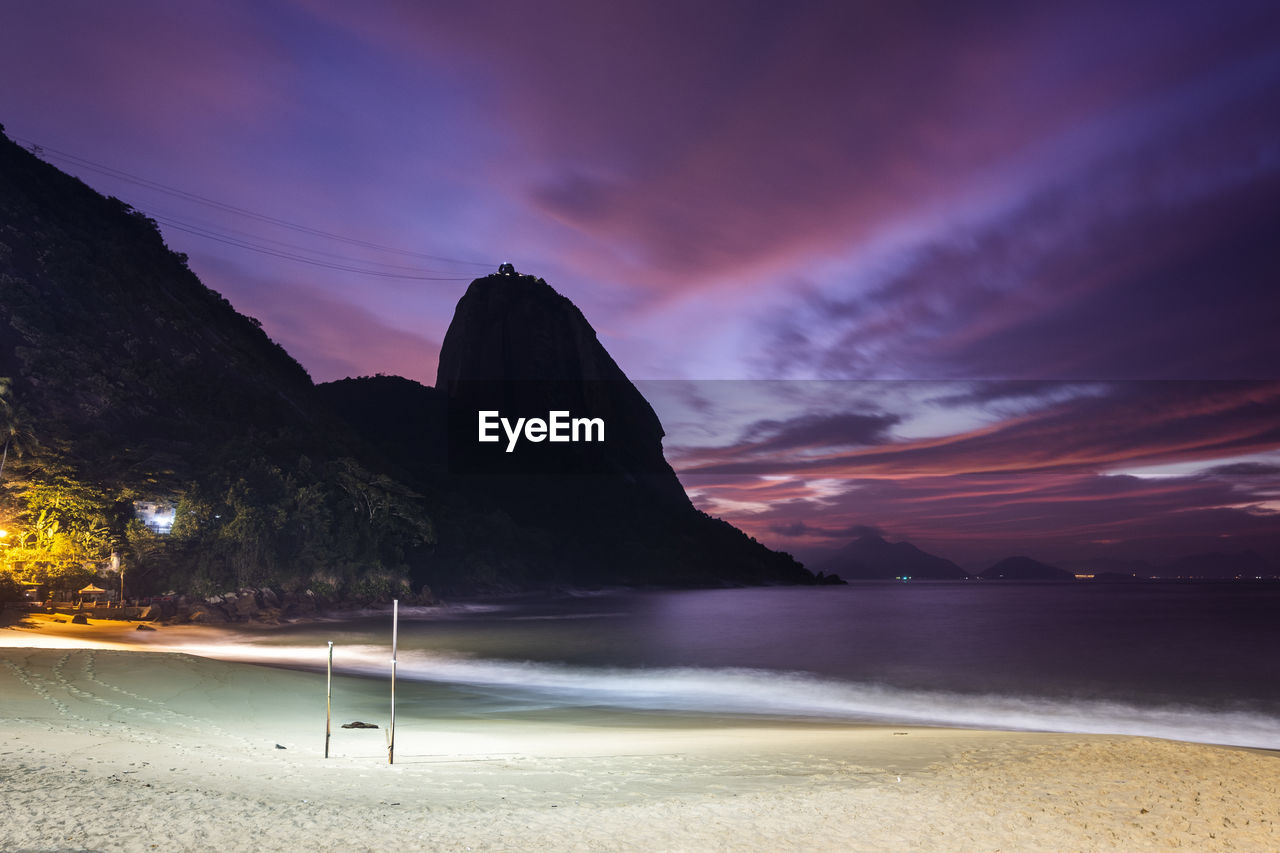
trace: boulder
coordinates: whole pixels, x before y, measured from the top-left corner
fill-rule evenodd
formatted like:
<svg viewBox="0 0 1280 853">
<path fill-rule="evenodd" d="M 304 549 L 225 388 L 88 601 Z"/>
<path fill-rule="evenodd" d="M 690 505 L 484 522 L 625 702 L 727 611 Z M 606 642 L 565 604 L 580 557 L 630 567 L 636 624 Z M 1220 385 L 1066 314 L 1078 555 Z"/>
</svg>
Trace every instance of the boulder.
<svg viewBox="0 0 1280 853">
<path fill-rule="evenodd" d="M 198 624 L 219 624 L 227 622 L 228 618 L 221 608 L 213 606 L 200 607 L 192 611 L 189 617 L 190 622 Z"/>
<path fill-rule="evenodd" d="M 316 597 L 308 591 L 301 593 L 293 592 L 284 594 L 281 608 L 283 616 L 293 616 L 297 615 L 304 616 L 314 614 L 318 609 Z"/>
<path fill-rule="evenodd" d="M 259 607 L 255 591 L 250 589 L 242 589 L 227 604 L 230 615 L 238 620 L 251 619 L 257 614 Z"/>
<path fill-rule="evenodd" d="M 254 615 L 253 620 L 263 624 L 279 624 L 282 620 L 282 611 L 277 608 L 262 608 Z"/>
</svg>

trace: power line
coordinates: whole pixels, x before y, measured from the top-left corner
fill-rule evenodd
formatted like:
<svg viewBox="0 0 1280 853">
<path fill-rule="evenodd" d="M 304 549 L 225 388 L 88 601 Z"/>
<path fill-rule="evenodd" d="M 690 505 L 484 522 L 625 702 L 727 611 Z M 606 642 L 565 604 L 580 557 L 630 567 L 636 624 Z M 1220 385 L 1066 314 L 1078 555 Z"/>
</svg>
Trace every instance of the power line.
<svg viewBox="0 0 1280 853">
<path fill-rule="evenodd" d="M 176 221 L 155 217 L 156 221 L 160 222 L 171 228 L 228 245 L 267 255 L 328 269 L 357 273 L 376 277 L 428 281 L 466 281 L 470 277 L 448 276 L 415 275 L 374 270 L 308 258 L 291 253 L 273 249 L 230 237 L 220 235 L 201 229 L 180 224 Z"/>
<path fill-rule="evenodd" d="M 453 264 L 489 267 L 493 263 L 457 259 L 381 245 L 360 239 L 336 234 L 264 214 L 174 187 L 66 152 L 44 146 L 31 140 L 13 136 L 14 140 L 42 154 L 73 163 L 83 168 L 140 186 L 230 213 L 307 234 L 379 251 Z"/>
<path fill-rule="evenodd" d="M 43 152 L 109 176 L 220 210 L 308 234 L 376 250 L 449 263 L 490 267 L 492 263 L 456 259 L 386 246 L 359 239 L 336 234 L 263 214 L 173 187 L 55 149 L 39 146 Z"/>
<path fill-rule="evenodd" d="M 389 277 L 425 280 L 466 280 L 466 278 L 449 276 L 449 271 L 427 269 L 347 256 L 282 241 L 240 230 L 199 221 L 189 221 L 164 212 L 134 208 L 150 218 L 177 230 L 247 249 L 316 265 Z M 334 262 L 345 264 L 366 264 L 404 272 L 400 273 L 373 270 L 363 267 L 350 268 L 341 266 Z M 293 255 L 293 251 L 334 259 L 327 262 Z M 274 249 L 264 243 L 273 244 L 282 248 Z"/>
</svg>

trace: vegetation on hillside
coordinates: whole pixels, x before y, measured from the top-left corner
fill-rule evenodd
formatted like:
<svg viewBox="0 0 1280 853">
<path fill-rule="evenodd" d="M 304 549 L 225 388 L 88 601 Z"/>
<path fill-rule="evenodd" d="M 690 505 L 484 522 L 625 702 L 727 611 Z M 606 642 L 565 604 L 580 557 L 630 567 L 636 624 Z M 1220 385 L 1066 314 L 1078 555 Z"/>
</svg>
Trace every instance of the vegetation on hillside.
<svg viewBox="0 0 1280 853">
<path fill-rule="evenodd" d="M 45 594 L 70 595 L 91 581 L 114 592 L 124 580 L 126 598 L 174 592 L 207 596 L 247 587 L 311 593 L 330 601 L 371 601 L 431 588 L 445 593 L 524 589 L 562 584 L 716 585 L 720 583 L 813 582 L 804 567 L 692 508 L 660 454 L 660 426 L 650 411 L 643 444 L 666 471 L 653 481 L 666 489 L 637 489 L 638 478 L 517 477 L 506 481 L 458 476 L 447 467 L 446 396 L 406 379 L 382 376 L 314 386 L 305 371 L 249 318 L 201 283 L 146 216 L 46 164 L 0 135 L 0 378 L 0 469 L 0 598 L 18 596 L 22 584 L 40 583 Z M 593 340 L 594 334 L 571 303 L 565 310 Z M 143 507 L 164 508 L 165 524 L 146 516 Z M 633 408 L 648 408 L 636 392 Z"/>
<path fill-rule="evenodd" d="M 118 569 L 126 571 L 126 596 L 166 592 L 213 593 L 251 584 L 367 598 L 403 588 L 435 535 L 418 493 L 361 461 L 368 451 L 351 431 L 315 402 L 313 385 L 304 370 L 251 319 L 240 315 L 187 268 L 185 257 L 168 250 L 154 223 L 117 199 L 105 198 L 0 136 L 0 377 L 0 537 L 0 596 L 14 597 L 19 582 L 40 582 L 48 592 L 72 592 L 94 579 L 101 588 L 118 589 Z M 160 535 L 138 518 L 135 501 L 172 506 L 176 510 L 172 530 Z"/>
</svg>

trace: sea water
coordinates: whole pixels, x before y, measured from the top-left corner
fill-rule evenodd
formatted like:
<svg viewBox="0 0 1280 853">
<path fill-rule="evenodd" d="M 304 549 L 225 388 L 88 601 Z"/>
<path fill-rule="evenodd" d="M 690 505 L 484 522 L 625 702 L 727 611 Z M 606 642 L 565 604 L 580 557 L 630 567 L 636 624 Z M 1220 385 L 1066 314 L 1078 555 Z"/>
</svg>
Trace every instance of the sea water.
<svg viewBox="0 0 1280 853">
<path fill-rule="evenodd" d="M 420 714 L 517 714 L 561 709 L 747 715 L 844 721 L 1142 735 L 1280 749 L 1280 583 L 911 583 L 812 588 L 761 588 L 707 591 L 583 593 L 400 609 L 397 678 L 439 688 L 411 695 Z M 335 672 L 386 679 L 390 671 L 391 615 L 389 610 L 267 629 L 227 630 L 194 653 L 285 666 L 322 667 L 328 642 L 335 642 Z"/>
</svg>

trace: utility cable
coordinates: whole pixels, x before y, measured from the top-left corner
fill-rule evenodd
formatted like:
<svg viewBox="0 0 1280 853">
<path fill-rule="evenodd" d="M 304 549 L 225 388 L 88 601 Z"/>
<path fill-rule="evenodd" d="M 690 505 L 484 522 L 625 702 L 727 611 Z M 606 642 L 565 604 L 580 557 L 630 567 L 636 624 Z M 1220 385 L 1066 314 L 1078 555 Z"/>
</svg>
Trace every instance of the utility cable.
<svg viewBox="0 0 1280 853">
<path fill-rule="evenodd" d="M 453 271 L 427 269 L 341 255 L 240 230 L 197 220 L 190 221 L 171 214 L 154 210 L 135 208 L 139 212 L 159 223 L 199 236 L 230 243 L 250 250 L 283 255 L 297 252 L 334 259 L 328 262 L 316 260 L 315 265 L 338 263 L 358 265 L 365 264 L 417 275 L 403 275 L 407 278 L 427 277 L 436 275 L 447 276 Z M 383 273 L 360 267 L 359 271 L 388 276 L 395 274 L 390 272 Z M 304 258 L 290 257 L 290 259 L 312 262 Z M 263 243 L 272 244 L 281 248 L 275 249 Z M 460 278 L 449 278 L 444 280 L 465 280 Z"/>
<path fill-rule="evenodd" d="M 446 263 L 489 267 L 492 263 L 457 259 L 377 244 L 357 238 L 340 235 L 254 211 L 174 187 L 66 152 L 44 146 L 31 140 L 13 136 L 13 140 L 27 147 L 35 153 L 44 154 L 117 179 L 226 212 L 307 234 L 379 251 L 426 259 Z"/>
</svg>

